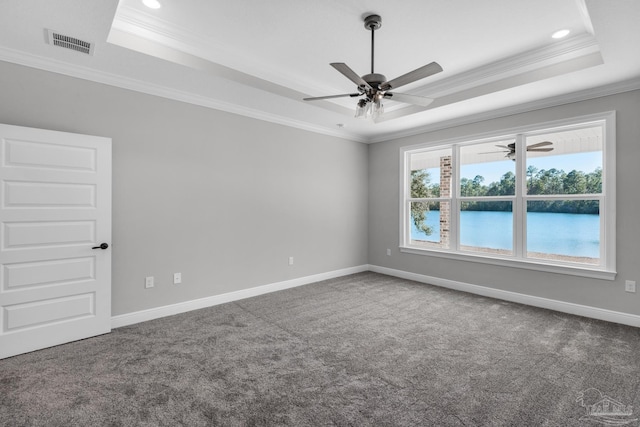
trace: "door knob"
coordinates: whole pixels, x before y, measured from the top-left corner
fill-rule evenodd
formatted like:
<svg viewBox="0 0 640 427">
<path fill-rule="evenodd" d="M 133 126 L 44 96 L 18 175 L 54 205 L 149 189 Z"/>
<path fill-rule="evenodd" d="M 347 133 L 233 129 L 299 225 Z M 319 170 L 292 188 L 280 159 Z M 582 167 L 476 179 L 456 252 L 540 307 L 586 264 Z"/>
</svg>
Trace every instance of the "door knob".
<svg viewBox="0 0 640 427">
<path fill-rule="evenodd" d="M 104 250 L 108 248 L 110 246 L 106 243 L 102 243 L 98 246 L 92 247 L 92 249 L 100 249 Z"/>
</svg>

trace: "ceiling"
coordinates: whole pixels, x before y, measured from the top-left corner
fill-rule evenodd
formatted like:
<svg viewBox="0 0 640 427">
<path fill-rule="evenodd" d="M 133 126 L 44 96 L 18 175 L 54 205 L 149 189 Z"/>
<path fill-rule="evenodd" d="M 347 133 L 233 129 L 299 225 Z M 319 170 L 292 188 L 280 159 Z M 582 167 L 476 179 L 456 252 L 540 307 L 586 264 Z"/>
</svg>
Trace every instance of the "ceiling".
<svg viewBox="0 0 640 427">
<path fill-rule="evenodd" d="M 384 0 L 273 0 L 266 2 L 246 0 L 160 0 L 162 8 L 149 10 L 140 0 L 0 0 L 0 60 L 16 63 L 231 112 L 286 125 L 363 142 L 375 142 L 449 126 L 640 88 L 640 24 L 640 0 L 567 0 L 406 0 L 395 2 Z M 328 65 L 332 62 L 345 62 L 360 75 L 370 73 L 370 32 L 364 28 L 363 18 L 373 12 L 382 16 L 382 26 L 376 33 L 375 70 L 391 79 L 435 60 L 445 71 L 403 87 L 400 92 L 426 96 L 436 99 L 426 108 L 385 100 L 385 116 L 378 122 L 353 118 L 356 100 L 352 98 L 307 102 L 301 98 L 354 92 L 355 85 Z M 91 56 L 48 44 L 46 29 L 93 43 L 94 49 Z M 568 38 L 553 40 L 550 34 L 560 29 L 572 30 Z"/>
</svg>

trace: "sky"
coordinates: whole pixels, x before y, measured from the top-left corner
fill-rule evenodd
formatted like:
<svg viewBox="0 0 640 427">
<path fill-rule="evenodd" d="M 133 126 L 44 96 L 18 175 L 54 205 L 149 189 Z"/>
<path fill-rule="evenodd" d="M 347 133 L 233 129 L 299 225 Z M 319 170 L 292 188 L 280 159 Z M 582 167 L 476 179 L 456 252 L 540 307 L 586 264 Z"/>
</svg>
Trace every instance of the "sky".
<svg viewBox="0 0 640 427">
<path fill-rule="evenodd" d="M 527 166 L 534 166 L 540 170 L 544 169 L 547 170 L 552 168 L 561 169 L 567 172 L 574 170 L 582 171 L 586 173 L 592 172 L 597 168 L 602 166 L 602 152 L 587 152 L 585 153 L 575 153 L 562 155 L 546 156 L 537 157 L 528 159 Z M 461 178 L 473 179 L 477 175 L 482 175 L 485 179 L 483 184 L 487 185 L 493 182 L 500 181 L 501 176 L 510 171 L 515 173 L 515 162 L 511 161 L 503 161 L 499 162 L 490 162 L 465 165 L 461 166 Z M 434 175 L 432 171 L 432 176 L 437 176 L 438 172 Z"/>
</svg>

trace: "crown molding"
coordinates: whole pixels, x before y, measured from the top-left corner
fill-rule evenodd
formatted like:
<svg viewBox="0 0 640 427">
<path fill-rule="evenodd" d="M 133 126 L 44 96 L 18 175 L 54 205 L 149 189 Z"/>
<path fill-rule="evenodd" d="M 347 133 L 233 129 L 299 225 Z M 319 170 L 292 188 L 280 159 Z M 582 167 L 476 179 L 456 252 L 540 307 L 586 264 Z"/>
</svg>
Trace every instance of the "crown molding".
<svg viewBox="0 0 640 427">
<path fill-rule="evenodd" d="M 368 139 L 367 143 L 375 143 L 384 142 L 449 128 L 505 117 L 533 111 L 612 95 L 636 90 L 640 90 L 640 79 L 632 79 L 591 89 L 587 89 L 540 100 L 533 101 L 519 105 L 506 107 L 488 112 L 484 112 L 412 128 L 405 131 L 394 132 Z"/>
<path fill-rule="evenodd" d="M 315 93 L 322 93 L 333 90 L 325 85 L 318 85 L 311 81 L 302 79 L 282 69 L 275 69 L 267 64 L 257 62 L 246 56 L 239 55 L 224 44 L 219 42 L 215 38 L 204 37 L 187 28 L 169 22 L 153 15 L 129 6 L 123 6 L 118 9 L 111 28 L 138 37 L 143 37 L 155 42 L 184 52 L 207 61 L 224 63 L 228 67 L 257 77 L 281 85 L 300 91 L 307 95 Z M 212 57 L 211 52 L 218 53 L 219 58 Z"/>
<path fill-rule="evenodd" d="M 0 47 L 0 60 L 42 70 L 157 96 L 236 114 L 260 120 L 361 143 L 377 143 L 468 124 L 580 101 L 636 90 L 640 89 L 640 79 L 634 79 L 603 86 L 598 88 L 584 90 L 519 105 L 471 115 L 412 128 L 404 131 L 391 132 L 373 137 L 367 137 L 342 130 L 338 131 L 325 126 L 315 125 L 243 106 L 221 101 L 143 81 L 95 70 L 90 68 L 66 63 L 55 59 L 26 53 L 21 51 Z"/>
<path fill-rule="evenodd" d="M 582 34 L 572 38 L 534 49 L 493 62 L 417 88 L 414 93 L 437 98 L 490 82 L 515 76 L 524 72 L 559 63 L 575 58 L 599 51 L 599 47 L 595 38 L 589 34 Z"/>
<path fill-rule="evenodd" d="M 0 60 L 46 71 L 143 93 L 214 109 L 316 133 L 322 134 L 352 141 L 366 143 L 367 138 L 344 131 L 338 131 L 322 126 L 316 125 L 239 105 L 198 95 L 188 92 L 170 88 L 140 80 L 105 72 L 74 64 L 71 64 L 51 58 L 26 53 L 21 51 L 0 47 Z"/>
<path fill-rule="evenodd" d="M 183 47 L 192 46 L 197 49 L 192 49 L 192 54 L 200 49 L 204 49 L 216 51 L 226 51 L 224 45 L 212 39 L 202 37 L 186 29 L 170 23 L 157 17 L 143 12 L 128 6 L 123 6 L 118 9 L 112 25 L 113 29 L 119 30 L 140 36 L 142 32 L 151 37 L 153 41 L 158 42 L 167 40 L 171 41 L 173 46 L 179 45 Z"/>
<path fill-rule="evenodd" d="M 473 69 L 416 88 L 410 91 L 414 94 L 438 99 L 478 87 L 482 85 L 493 83 L 547 67 L 569 62 L 577 58 L 600 52 L 596 39 L 590 34 L 583 33 L 568 39 L 534 49 L 477 67 Z M 436 103 L 428 107 L 402 106 L 388 109 L 389 112 L 395 111 L 399 118 L 436 107 Z"/>
</svg>

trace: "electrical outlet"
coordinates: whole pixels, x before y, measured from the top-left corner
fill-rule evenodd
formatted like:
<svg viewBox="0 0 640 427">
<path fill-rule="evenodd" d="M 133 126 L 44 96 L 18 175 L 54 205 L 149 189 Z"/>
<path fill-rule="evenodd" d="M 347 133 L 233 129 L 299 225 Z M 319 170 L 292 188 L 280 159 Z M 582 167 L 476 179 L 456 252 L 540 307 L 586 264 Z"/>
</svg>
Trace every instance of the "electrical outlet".
<svg viewBox="0 0 640 427">
<path fill-rule="evenodd" d="M 152 276 L 147 276 L 145 279 L 145 288 L 153 288 L 154 286 L 154 277 Z"/>
<path fill-rule="evenodd" d="M 174 273 L 173 278 L 173 282 L 174 284 L 178 284 L 182 283 L 182 280 L 181 273 Z"/>
<path fill-rule="evenodd" d="M 387 256 L 391 256 L 391 249 L 387 248 L 386 251 Z"/>
<path fill-rule="evenodd" d="M 294 257 L 289 257 L 288 263 L 290 266 L 294 264 Z"/>
<path fill-rule="evenodd" d="M 625 282 L 625 290 L 626 292 L 635 293 L 636 291 L 636 283 L 635 281 L 627 280 Z"/>
</svg>

